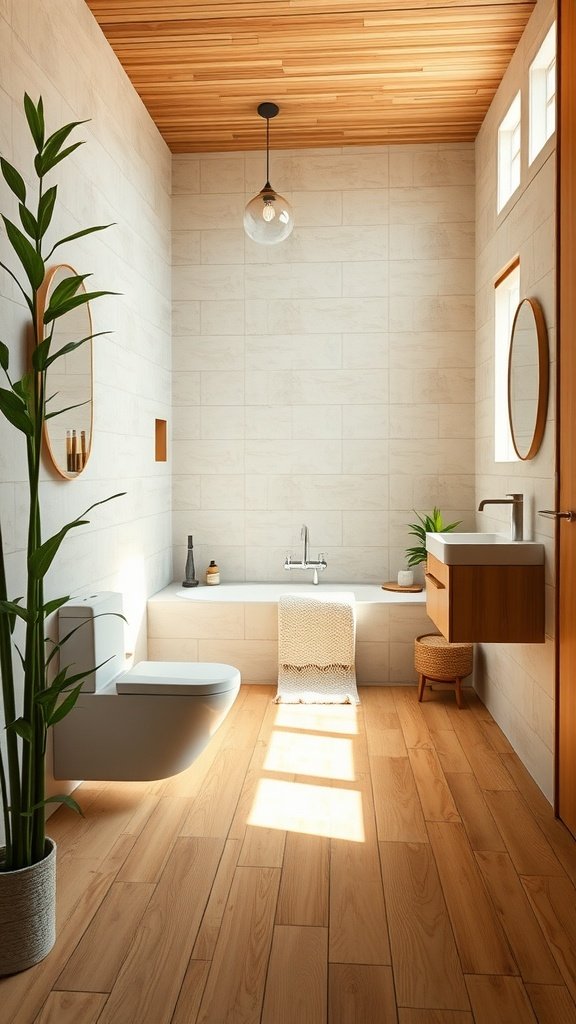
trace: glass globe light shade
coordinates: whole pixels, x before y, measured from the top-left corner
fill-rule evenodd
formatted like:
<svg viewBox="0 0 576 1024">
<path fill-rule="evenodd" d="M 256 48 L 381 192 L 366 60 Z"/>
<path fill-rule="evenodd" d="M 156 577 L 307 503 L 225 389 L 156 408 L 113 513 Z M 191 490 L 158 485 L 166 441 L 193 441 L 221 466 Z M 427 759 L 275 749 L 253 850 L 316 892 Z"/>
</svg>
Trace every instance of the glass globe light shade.
<svg viewBox="0 0 576 1024">
<path fill-rule="evenodd" d="M 286 199 L 274 191 L 268 184 L 246 205 L 243 222 L 246 234 L 257 243 L 267 245 L 273 245 L 283 241 L 291 234 L 294 226 L 294 219 L 292 209 Z"/>
</svg>

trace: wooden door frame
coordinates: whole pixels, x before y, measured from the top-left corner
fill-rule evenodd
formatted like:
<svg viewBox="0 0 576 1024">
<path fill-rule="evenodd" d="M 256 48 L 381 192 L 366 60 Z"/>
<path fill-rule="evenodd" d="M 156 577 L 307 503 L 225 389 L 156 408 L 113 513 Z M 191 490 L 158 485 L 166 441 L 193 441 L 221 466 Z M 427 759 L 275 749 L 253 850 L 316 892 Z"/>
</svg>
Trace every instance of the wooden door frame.
<svg viewBox="0 0 576 1024">
<path fill-rule="evenodd" d="M 557 364 L 556 387 L 556 510 L 568 507 L 563 489 L 563 475 L 567 470 L 566 449 L 562 445 L 563 414 L 569 407 L 570 392 L 576 380 L 576 224 L 576 60 L 576 2 L 562 2 L 557 2 L 557 144 L 556 148 L 557 170 L 556 218 L 557 258 L 556 285 Z M 555 615 L 556 655 L 555 659 L 556 679 L 555 814 L 560 812 L 560 714 L 562 685 L 567 686 L 561 675 L 561 644 L 563 629 L 560 604 L 563 596 L 563 614 L 565 614 L 566 594 L 561 558 L 562 529 L 567 525 L 558 519 L 556 531 L 555 557 L 556 561 L 556 602 Z M 576 460 L 572 460 L 571 475 L 575 476 Z M 566 416 L 567 436 L 570 424 Z"/>
</svg>

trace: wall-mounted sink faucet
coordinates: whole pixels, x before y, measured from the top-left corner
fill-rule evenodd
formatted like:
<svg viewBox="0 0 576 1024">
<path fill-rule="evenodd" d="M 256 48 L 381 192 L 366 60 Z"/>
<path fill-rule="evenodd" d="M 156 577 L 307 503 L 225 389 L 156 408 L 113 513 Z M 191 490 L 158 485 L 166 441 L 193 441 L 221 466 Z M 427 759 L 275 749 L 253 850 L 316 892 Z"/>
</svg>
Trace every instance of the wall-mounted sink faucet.
<svg viewBox="0 0 576 1024">
<path fill-rule="evenodd" d="M 511 537 L 512 541 L 523 541 L 523 494 L 514 493 L 509 495 L 504 499 L 484 499 L 479 503 L 478 511 L 482 511 L 487 504 L 507 504 L 511 505 Z"/>
<path fill-rule="evenodd" d="M 320 553 L 317 560 L 311 560 L 309 557 L 309 533 L 307 525 L 303 524 L 301 531 L 301 538 L 303 542 L 302 556 L 301 561 L 293 561 L 290 554 L 287 554 L 284 565 L 284 570 L 299 569 L 313 569 L 313 584 L 318 585 L 318 571 L 323 571 L 327 566 L 324 554 Z"/>
</svg>

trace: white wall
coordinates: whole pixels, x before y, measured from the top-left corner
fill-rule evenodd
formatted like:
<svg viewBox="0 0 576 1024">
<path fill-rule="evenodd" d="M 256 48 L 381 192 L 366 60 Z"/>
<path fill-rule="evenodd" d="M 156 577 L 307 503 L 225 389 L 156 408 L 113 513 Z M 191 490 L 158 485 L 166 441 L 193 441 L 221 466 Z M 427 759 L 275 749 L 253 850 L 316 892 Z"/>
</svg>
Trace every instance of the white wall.
<svg viewBox="0 0 576 1024">
<path fill-rule="evenodd" d="M 547 617 L 545 645 L 483 645 L 477 660 L 476 684 L 479 693 L 548 798 L 553 799 L 554 747 L 554 604 L 555 594 L 553 524 L 537 515 L 537 510 L 554 508 L 555 439 L 554 383 L 556 366 L 555 321 L 555 135 L 548 142 L 532 166 L 528 169 L 528 68 L 555 16 L 554 0 L 539 0 L 481 129 L 476 144 L 477 217 L 476 350 L 477 403 L 476 499 L 502 497 L 509 492 L 523 492 L 525 503 L 525 537 L 546 544 L 546 597 Z M 493 425 L 494 421 L 494 281 L 509 261 L 518 254 L 520 261 L 521 297 L 530 296 L 541 301 L 548 330 L 551 386 L 548 419 L 542 448 L 532 462 L 494 463 Z M 517 90 L 522 89 L 522 160 L 521 185 L 500 214 L 496 214 L 496 150 L 498 126 Z M 491 506 L 477 518 L 478 529 L 507 531 L 511 511 L 505 506 Z"/>
<path fill-rule="evenodd" d="M 128 618 L 127 649 L 145 654 L 146 597 L 163 587 L 171 578 L 170 464 L 154 462 L 154 418 L 170 419 L 171 381 L 170 154 L 83 0 L 0 0 L 0 153 L 22 170 L 27 180 L 33 154 L 22 107 L 23 92 L 43 97 L 49 131 L 68 121 L 91 118 L 76 134 L 87 143 L 52 173 L 60 193 L 59 211 L 49 234 L 57 238 L 89 225 L 116 221 L 113 229 L 59 249 L 59 261 L 69 262 L 81 272 L 93 272 L 92 286 L 122 293 L 93 304 L 94 331 L 112 330 L 112 336 L 95 340 L 94 448 L 86 472 L 75 482 L 64 482 L 45 467 L 41 495 L 45 537 L 94 502 L 124 489 L 127 496 L 91 513 L 89 526 L 75 532 L 66 540 L 46 582 L 47 597 L 111 589 L 123 591 Z M 27 493 L 24 446 L 2 419 L 0 423 L 0 513 L 6 548 L 10 588 L 14 596 L 23 593 Z M 0 269 L 0 337 L 9 345 L 16 379 L 25 364 L 26 311 L 9 277 Z M 3 181 L 0 185 L 0 208 L 14 219 L 19 215 Z M 0 234 L 0 259 L 15 266 L 3 230 Z"/>
<path fill-rule="evenodd" d="M 429 510 L 437 503 L 449 517 L 474 521 L 474 146 L 466 144 L 333 149 L 271 153 L 271 184 L 293 202 L 296 226 L 290 239 L 276 247 L 258 246 L 245 237 L 242 226 L 243 205 L 264 183 L 265 153 L 173 157 L 174 363 L 174 577 L 182 580 L 187 534 L 194 535 L 197 574 L 215 557 L 223 580 L 286 580 L 283 564 L 287 551 L 299 556 L 301 523 L 309 524 L 312 555 L 324 550 L 329 565 L 323 579 L 380 582 L 394 576 L 403 563 L 413 509 Z"/>
</svg>

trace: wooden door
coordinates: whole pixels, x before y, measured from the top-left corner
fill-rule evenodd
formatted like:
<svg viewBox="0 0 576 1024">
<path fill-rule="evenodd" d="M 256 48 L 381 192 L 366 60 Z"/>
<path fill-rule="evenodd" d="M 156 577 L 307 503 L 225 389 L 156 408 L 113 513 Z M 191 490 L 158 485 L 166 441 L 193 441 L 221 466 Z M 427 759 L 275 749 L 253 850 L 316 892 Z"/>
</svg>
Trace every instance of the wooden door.
<svg viewBox="0 0 576 1024">
<path fill-rule="evenodd" d="M 576 510 L 576 417 L 574 407 L 576 388 L 576 59 L 576 3 L 558 3 L 558 81 L 559 85 L 557 238 L 558 244 L 558 419 L 557 427 L 559 476 L 557 509 L 563 511 Z M 558 672 L 557 713 L 557 774 L 556 811 L 575 836 L 576 834 L 576 521 L 559 517 L 557 524 L 558 579 L 557 584 Z"/>
</svg>

